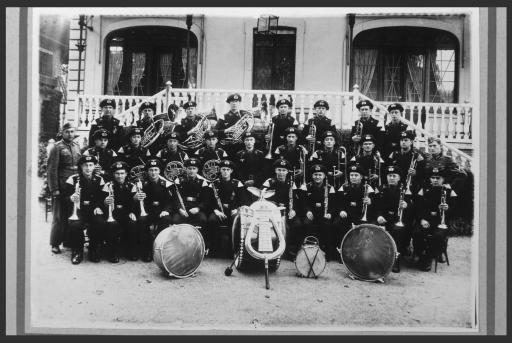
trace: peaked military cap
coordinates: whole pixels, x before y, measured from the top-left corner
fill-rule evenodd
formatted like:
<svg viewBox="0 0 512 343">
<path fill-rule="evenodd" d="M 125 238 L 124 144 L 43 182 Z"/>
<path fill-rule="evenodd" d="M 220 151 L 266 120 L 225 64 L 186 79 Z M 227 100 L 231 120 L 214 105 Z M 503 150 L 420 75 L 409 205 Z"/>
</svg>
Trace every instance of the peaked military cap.
<svg viewBox="0 0 512 343">
<path fill-rule="evenodd" d="M 256 138 L 254 134 L 251 132 L 245 132 L 243 135 L 243 139 L 245 140 L 247 138 Z"/>
<path fill-rule="evenodd" d="M 113 163 L 110 168 L 112 173 L 113 173 L 118 170 L 124 170 L 128 171 L 129 168 L 127 163 L 123 161 L 119 161 L 114 163 Z"/>
<path fill-rule="evenodd" d="M 212 130 L 207 130 L 209 131 L 206 131 L 204 135 L 204 139 L 215 138 L 217 138 L 217 134 L 216 131 Z"/>
<path fill-rule="evenodd" d="M 193 157 L 184 161 L 184 166 L 187 167 L 193 166 L 194 167 L 200 168 L 201 163 L 200 160 L 194 157 Z"/>
<path fill-rule="evenodd" d="M 367 134 L 363 136 L 361 141 L 362 143 L 371 141 L 371 142 L 375 143 L 375 139 L 373 135 L 369 134 Z"/>
<path fill-rule="evenodd" d="M 134 135 L 141 135 L 142 137 L 143 133 L 143 129 L 139 127 L 133 127 L 130 131 L 128 136 L 131 137 Z"/>
<path fill-rule="evenodd" d="M 228 103 L 235 101 L 241 101 L 242 99 L 242 97 L 237 93 L 229 95 L 226 101 Z"/>
<path fill-rule="evenodd" d="M 405 130 L 400 133 L 400 139 L 408 138 L 412 140 L 414 140 L 416 136 L 415 132 L 411 130 Z"/>
<path fill-rule="evenodd" d="M 326 173 L 326 169 L 323 165 L 319 164 L 315 164 L 310 168 L 311 174 L 318 172 L 323 172 L 324 174 Z"/>
<path fill-rule="evenodd" d="M 106 106 L 112 106 L 115 110 L 116 106 L 116 102 L 112 99 L 104 99 L 99 103 L 100 108 L 102 108 Z"/>
<path fill-rule="evenodd" d="M 288 127 L 285 131 L 285 135 L 291 134 L 295 134 L 298 138 L 298 132 L 297 128 L 293 127 Z"/>
<path fill-rule="evenodd" d="M 66 130 L 72 128 L 74 128 L 72 124 L 69 122 L 65 123 L 62 127 L 62 130 Z"/>
<path fill-rule="evenodd" d="M 331 137 L 336 138 L 334 132 L 333 132 L 329 130 L 327 131 L 325 131 L 323 135 L 323 139 L 328 138 L 326 137 Z"/>
<path fill-rule="evenodd" d="M 228 160 L 222 160 L 219 165 L 219 168 L 225 167 L 229 168 L 234 169 L 234 163 L 232 161 Z"/>
<path fill-rule="evenodd" d="M 180 135 L 176 132 L 171 132 L 165 135 L 165 140 L 174 139 L 180 141 Z"/>
<path fill-rule="evenodd" d="M 159 167 L 157 168 L 161 169 L 161 163 L 159 159 L 153 158 L 151 159 L 149 159 L 146 164 L 146 170 L 153 167 Z"/>
<path fill-rule="evenodd" d="M 277 109 L 278 108 L 282 105 L 284 104 L 289 106 L 290 107 L 292 106 L 291 102 L 287 99 L 279 99 L 276 103 L 275 105 Z"/>
<path fill-rule="evenodd" d="M 351 164 L 348 168 L 348 173 L 355 172 L 360 173 L 358 174 L 362 175 L 364 174 L 362 169 L 360 165 L 357 163 L 353 164 Z"/>
<path fill-rule="evenodd" d="M 288 161 L 284 159 L 280 158 L 282 159 L 277 159 L 273 164 L 273 168 L 281 168 L 290 169 L 290 165 Z"/>
<path fill-rule="evenodd" d="M 367 100 L 361 100 L 356 104 L 356 108 L 359 109 L 364 106 L 368 106 L 371 109 L 373 109 L 373 103 L 371 101 Z"/>
<path fill-rule="evenodd" d="M 397 165 L 389 165 L 386 169 L 385 171 L 386 175 L 391 174 L 397 174 L 401 176 L 401 172 Z"/>
<path fill-rule="evenodd" d="M 314 107 L 315 108 L 320 107 L 324 107 L 328 110 L 329 109 L 329 105 L 327 101 L 323 100 L 319 100 L 315 102 Z"/>
<path fill-rule="evenodd" d="M 442 168 L 436 167 L 434 167 L 430 169 L 428 175 L 429 173 L 429 177 L 436 176 L 446 177 L 445 176 L 445 170 Z"/>
<path fill-rule="evenodd" d="M 390 112 L 394 110 L 396 110 L 400 111 L 401 114 L 404 110 L 403 106 L 401 104 L 397 103 L 392 103 L 394 104 L 389 105 L 387 110 L 389 111 L 387 112 Z"/>
<path fill-rule="evenodd" d="M 197 103 L 193 101 L 189 101 L 187 102 L 183 105 L 184 110 L 185 109 L 187 109 L 191 107 L 197 107 Z"/>
<path fill-rule="evenodd" d="M 79 158 L 78 163 L 79 167 L 80 166 L 85 163 L 90 162 L 94 163 L 95 165 L 98 162 L 95 156 L 89 155 L 83 155 Z"/>
<path fill-rule="evenodd" d="M 145 109 L 152 109 L 154 113 L 155 111 L 156 113 L 156 104 L 152 102 L 146 101 L 139 106 L 139 113 L 140 113 Z"/>
<path fill-rule="evenodd" d="M 107 138 L 108 140 L 109 136 L 109 132 L 105 129 L 99 129 L 94 132 L 93 137 L 94 140 L 98 139 Z"/>
</svg>

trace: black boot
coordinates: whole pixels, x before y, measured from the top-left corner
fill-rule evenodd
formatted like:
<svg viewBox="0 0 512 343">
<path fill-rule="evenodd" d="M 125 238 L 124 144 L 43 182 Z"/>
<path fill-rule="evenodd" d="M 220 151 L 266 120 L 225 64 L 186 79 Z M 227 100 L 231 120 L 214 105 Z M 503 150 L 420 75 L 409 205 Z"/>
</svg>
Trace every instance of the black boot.
<svg viewBox="0 0 512 343">
<path fill-rule="evenodd" d="M 392 272 L 397 273 L 401 272 L 400 271 L 400 257 L 397 257 L 394 264 L 392 268 Z"/>
<path fill-rule="evenodd" d="M 118 263 L 119 261 L 119 247 L 117 246 L 112 246 L 110 250 L 109 262 L 114 263 Z"/>
<path fill-rule="evenodd" d="M 72 251 L 71 260 L 72 264 L 76 265 L 81 263 L 83 259 L 83 251 L 78 250 L 74 250 Z"/>
<path fill-rule="evenodd" d="M 141 260 L 144 262 L 151 262 L 152 260 L 152 251 L 151 249 L 147 249 L 142 253 Z"/>
<path fill-rule="evenodd" d="M 88 252 L 88 257 L 90 261 L 96 263 L 100 262 L 101 246 L 100 244 L 93 244 L 95 245 L 91 245 Z"/>
</svg>

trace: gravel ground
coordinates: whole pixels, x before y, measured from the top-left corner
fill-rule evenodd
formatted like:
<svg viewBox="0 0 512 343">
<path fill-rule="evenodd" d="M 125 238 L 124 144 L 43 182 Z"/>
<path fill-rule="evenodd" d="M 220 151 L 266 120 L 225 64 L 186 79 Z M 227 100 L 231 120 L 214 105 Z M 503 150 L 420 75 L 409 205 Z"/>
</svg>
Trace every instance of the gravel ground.
<svg viewBox="0 0 512 343">
<path fill-rule="evenodd" d="M 411 328 L 418 331 L 425 329 L 440 328 L 444 330 L 471 328 L 473 308 L 471 298 L 471 238 L 450 238 L 448 251 L 451 265 L 439 264 L 437 273 L 417 271 L 405 261 L 400 274 L 391 273 L 384 284 L 370 283 L 349 279 L 345 265 L 331 261 L 318 279 L 297 278 L 294 263 L 283 260 L 278 271 L 270 276 L 270 290 L 265 290 L 264 273 L 241 274 L 235 269 L 231 277 L 224 276 L 224 271 L 230 260 L 206 257 L 194 278 L 171 279 L 162 273 L 155 263 L 131 262 L 124 259 L 117 265 L 103 260 L 97 265 L 86 260 L 76 267 L 70 263 L 70 251 L 66 249 L 59 255 L 53 255 L 48 244 L 50 224 L 45 222 L 41 207 L 39 226 L 32 231 L 30 310 L 32 327 L 49 328 L 89 328 L 220 329 L 241 329 L 245 330 L 264 329 L 307 330 L 315 328 L 323 330 L 398 328 Z"/>
</svg>

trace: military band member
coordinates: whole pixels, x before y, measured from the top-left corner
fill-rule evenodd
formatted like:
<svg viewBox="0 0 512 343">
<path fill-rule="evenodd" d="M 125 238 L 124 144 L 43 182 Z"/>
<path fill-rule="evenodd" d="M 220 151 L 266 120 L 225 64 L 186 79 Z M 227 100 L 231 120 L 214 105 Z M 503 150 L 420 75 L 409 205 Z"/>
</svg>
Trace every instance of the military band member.
<svg viewBox="0 0 512 343">
<path fill-rule="evenodd" d="M 156 110 L 156 104 L 152 102 L 146 101 L 144 101 L 139 107 L 139 113 L 140 119 L 136 121 L 136 126 L 142 128 L 142 132 L 144 132 L 154 121 L 154 117 Z"/>
<path fill-rule="evenodd" d="M 272 139 L 272 149 L 275 149 L 275 147 L 286 144 L 286 129 L 293 127 L 297 127 L 298 123 L 296 119 L 290 114 L 290 110 L 292 106 L 291 102 L 287 99 L 281 99 L 276 102 L 275 106 L 278 110 L 278 114 L 271 119 L 274 126 L 273 133 L 273 138 L 269 134 L 265 135 L 266 143 Z"/>
<path fill-rule="evenodd" d="M 356 105 L 356 107 L 359 111 L 361 115 L 360 119 L 356 120 L 351 130 L 351 138 L 356 147 L 361 144 L 362 137 L 368 134 L 372 135 L 376 139 L 375 143 L 378 150 L 381 150 L 380 143 L 381 128 L 378 124 L 378 120 L 371 116 L 373 107 L 373 103 L 368 100 L 360 100 Z"/>
<path fill-rule="evenodd" d="M 113 176 L 113 180 L 108 182 L 103 186 L 104 198 L 104 212 L 108 215 L 110 206 L 114 222 L 107 222 L 105 226 L 105 238 L 108 258 L 110 262 L 118 264 L 122 238 L 126 243 L 129 258 L 133 261 L 137 260 L 137 229 L 136 216 L 134 211 L 135 205 L 133 199 L 137 191 L 135 185 L 127 180 L 129 168 L 127 163 L 119 161 L 114 163 L 109 170 Z"/>
<path fill-rule="evenodd" d="M 316 164 L 311 167 L 312 182 L 307 183 L 305 190 L 301 191 L 302 195 L 303 223 L 300 237 L 295 241 L 295 245 L 300 242 L 307 236 L 312 235 L 318 237 L 321 249 L 325 251 L 329 259 L 334 259 L 336 255 L 336 246 L 334 234 L 333 219 L 336 214 L 336 196 L 334 188 L 326 182 L 326 168 L 322 165 Z"/>
<path fill-rule="evenodd" d="M 410 234 L 407 234 L 412 231 L 413 212 L 412 209 L 412 194 L 407 194 L 404 184 L 401 181 L 401 171 L 397 166 L 391 165 L 386 168 L 386 175 L 387 183 L 378 195 L 376 201 L 377 223 L 384 226 L 393 238 L 400 254 L 395 261 L 392 271 L 397 273 L 400 272 L 400 255 L 404 255 L 409 245 Z M 399 221 L 399 211 L 403 212 L 400 220 L 403 226 L 396 225 Z"/>
<path fill-rule="evenodd" d="M 443 228 L 442 224 L 448 225 L 450 217 L 450 209 L 456 199 L 457 195 L 451 188 L 449 184 L 444 184 L 444 179 L 447 171 L 439 168 L 435 167 L 429 172 L 431 185 L 429 187 L 423 188 L 418 192 L 417 203 L 417 217 L 418 225 L 414 229 L 412 234 L 414 250 L 415 254 L 419 256 L 418 266 L 419 270 L 428 271 L 431 269 L 432 260 L 441 256 L 444 241 L 448 234 L 447 226 Z"/>
<path fill-rule="evenodd" d="M 74 141 L 75 129 L 70 123 L 65 123 L 62 128 L 62 139 L 56 143 L 50 151 L 47 165 L 48 175 L 48 186 L 53 198 L 52 215 L 52 222 L 50 238 L 51 251 L 55 254 L 61 253 L 60 244 L 64 242 L 64 246 L 69 246 L 69 234 L 67 231 L 67 221 L 69 209 L 69 201 L 63 197 L 68 177 L 76 173 L 78 168 L 77 163 L 81 156 L 79 144 Z"/>
<path fill-rule="evenodd" d="M 128 134 L 129 143 L 120 148 L 117 153 L 119 157 L 119 159 L 127 163 L 129 169 L 139 165 L 145 165 L 147 159 L 151 158 L 151 154 L 149 150 L 141 145 L 141 141 L 143 133 L 143 129 L 139 127 L 133 127 Z"/>
<path fill-rule="evenodd" d="M 92 121 L 91 127 L 89 134 L 89 145 L 91 148 L 94 144 L 94 140 L 93 136 L 97 129 L 102 128 L 108 131 L 110 136 L 109 143 L 109 147 L 115 151 L 116 151 L 122 146 L 124 138 L 124 129 L 119 120 L 113 117 L 116 108 L 116 104 L 115 100 L 111 99 L 103 99 L 99 105 L 102 112 L 102 116 Z"/>
<path fill-rule="evenodd" d="M 327 174 L 329 185 L 337 185 L 341 186 L 345 181 L 344 170 L 344 166 L 346 157 L 344 152 L 338 148 L 336 148 L 336 137 L 334 131 L 326 131 L 323 135 L 322 146 L 323 148 L 315 151 L 311 156 L 310 161 L 315 164 L 321 164 L 325 167 Z"/>
<path fill-rule="evenodd" d="M 106 180 L 110 180 L 111 176 L 109 175 L 108 171 L 113 163 L 117 158 L 117 155 L 114 150 L 108 148 L 108 144 L 110 136 L 109 132 L 104 129 L 97 129 L 93 136 L 95 146 L 84 151 L 83 156 L 95 156 L 98 164 L 95 169 L 95 174 L 101 177 Z"/>
<path fill-rule="evenodd" d="M 323 148 L 323 139 L 325 132 L 330 131 L 333 133 L 336 133 L 336 128 L 332 123 L 331 119 L 327 118 L 326 114 L 329 109 L 329 105 L 327 101 L 323 100 L 318 100 L 314 105 L 314 107 L 316 114 L 313 118 L 308 119 L 307 123 L 304 127 L 302 132 L 305 137 L 306 141 L 311 142 L 315 139 L 315 150 Z M 316 128 L 316 137 L 314 138 L 309 135 L 311 124 L 314 124 Z"/>
<path fill-rule="evenodd" d="M 240 109 L 242 98 L 240 95 L 235 93 L 228 96 L 226 100 L 230 107 L 229 111 L 225 114 L 223 120 L 222 118 L 218 119 L 215 129 L 218 133 L 220 139 L 226 139 L 225 130 L 232 126 L 240 120 L 244 115 L 249 114 L 249 112 Z M 243 148 L 243 143 L 230 143 L 225 145 L 226 151 L 230 157 L 230 158 L 234 158 L 236 153 Z"/>
<path fill-rule="evenodd" d="M 286 144 L 277 147 L 274 152 L 274 159 L 284 159 L 290 164 L 290 168 L 295 170 L 297 172 L 296 177 L 298 179 L 302 178 L 302 173 L 298 172 L 301 170 L 301 161 L 306 162 L 308 152 L 303 146 L 298 144 L 298 140 L 299 136 L 298 129 L 294 127 L 290 127 L 285 130 Z"/>
<path fill-rule="evenodd" d="M 182 163 L 189 158 L 186 152 L 185 152 L 179 147 L 180 139 L 180 135 L 176 132 L 170 132 L 165 136 L 166 142 L 166 147 L 157 152 L 156 157 L 162 161 L 164 166 L 169 162 L 176 161 Z"/>
<path fill-rule="evenodd" d="M 220 160 L 228 158 L 228 155 L 225 150 L 217 146 L 218 141 L 217 134 L 215 131 L 210 130 L 204 133 L 205 147 L 198 149 L 195 153 L 195 157 L 197 157 L 203 165 L 206 161 L 213 160 Z"/>
<path fill-rule="evenodd" d="M 213 205 L 213 211 L 208 218 L 208 229 L 212 243 L 212 248 L 218 253 L 220 253 L 220 245 L 221 225 L 227 227 L 226 232 L 231 236 L 231 229 L 234 217 L 236 216 L 238 208 L 246 203 L 244 195 L 245 191 L 242 183 L 238 180 L 231 177 L 234 170 L 234 163 L 228 160 L 223 160 L 220 164 L 220 178 L 210 183 L 213 197 L 212 201 Z M 228 251 L 228 256 L 232 257 L 232 252 Z M 231 237 L 229 240 L 231 243 Z"/>
<path fill-rule="evenodd" d="M 378 150 L 376 150 L 375 137 L 369 134 L 365 134 L 362 138 L 361 142 L 362 146 L 361 154 L 353 157 L 350 161 L 357 163 L 361 167 L 364 172 L 364 177 L 374 189 L 382 185 L 382 177 L 385 170 L 384 160 L 382 158 Z"/>
<path fill-rule="evenodd" d="M 185 161 L 186 175 L 177 177 L 174 182 L 173 214 L 172 221 L 175 224 L 187 223 L 199 227 L 204 239 L 208 250 L 210 246 L 210 237 L 206 226 L 207 222 L 207 213 L 210 209 L 212 205 L 207 202 L 212 199 L 211 190 L 206 179 L 198 174 L 201 164 L 200 160 L 194 157 L 192 157 Z"/>
<path fill-rule="evenodd" d="M 352 227 L 352 225 L 358 225 L 362 223 L 370 223 L 374 221 L 375 217 L 375 211 L 373 201 L 375 195 L 375 191 L 367 182 L 363 182 L 364 170 L 357 164 L 353 164 L 348 167 L 349 177 L 349 183 L 341 186 L 337 193 L 339 209 L 338 217 L 334 218 L 333 223 L 336 228 L 335 235 L 335 244 L 339 245 L 346 234 Z"/>
<path fill-rule="evenodd" d="M 404 110 L 401 104 L 395 103 L 388 106 L 388 112 L 391 118 L 390 122 L 385 126 L 385 131 L 383 134 L 383 142 L 384 140 L 383 152 L 385 156 L 389 156 L 392 152 L 400 150 L 400 145 L 401 133 L 407 130 L 407 124 L 403 123 L 400 119 L 402 116 Z"/>
<path fill-rule="evenodd" d="M 81 156 L 78 162 L 79 172 L 69 177 L 66 182 L 66 187 L 65 196 L 69 198 L 78 208 L 77 212 L 78 220 L 70 219 L 68 221 L 70 237 L 70 243 L 72 251 L 71 258 L 72 264 L 79 264 L 83 259 L 84 235 L 84 227 L 87 227 L 87 232 L 89 239 L 89 244 L 88 257 L 91 262 L 99 262 L 106 221 L 104 217 L 104 213 L 102 209 L 102 189 L 105 183 L 101 177 L 94 174 L 95 166 L 97 162 L 95 156 Z"/>
<path fill-rule="evenodd" d="M 255 148 L 256 139 L 252 132 L 245 132 L 243 136 L 245 148 L 246 149 L 238 151 L 234 160 L 238 168 L 236 174 L 243 183 L 245 187 L 253 186 L 260 187 L 264 180 L 266 160 L 263 152 Z"/>
<path fill-rule="evenodd" d="M 142 216 L 140 207 L 135 206 L 135 210 L 137 217 L 137 230 L 139 234 L 139 241 L 141 249 L 141 259 L 145 262 L 150 262 L 152 259 L 152 249 L 153 239 L 151 229 L 152 226 L 155 236 L 171 223 L 172 196 L 171 189 L 172 183 L 160 175 L 162 169 L 161 162 L 157 159 L 152 158 L 146 162 L 147 180 L 142 182 L 142 189 L 135 194 L 133 199 L 138 202 L 144 200 L 144 208 L 148 216 Z"/>
<path fill-rule="evenodd" d="M 194 128 L 201 118 L 196 113 L 197 104 L 193 101 L 188 101 L 183 105 L 186 115 L 181 121 L 181 125 L 175 129 L 185 140 L 187 132 Z"/>
</svg>

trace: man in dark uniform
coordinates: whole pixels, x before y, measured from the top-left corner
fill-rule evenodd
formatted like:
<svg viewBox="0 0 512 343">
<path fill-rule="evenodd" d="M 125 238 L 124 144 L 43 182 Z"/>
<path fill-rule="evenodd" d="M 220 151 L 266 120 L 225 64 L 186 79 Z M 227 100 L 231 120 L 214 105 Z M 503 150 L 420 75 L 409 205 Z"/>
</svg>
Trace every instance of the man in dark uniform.
<svg viewBox="0 0 512 343">
<path fill-rule="evenodd" d="M 104 234 L 106 221 L 103 215 L 102 204 L 102 188 L 105 183 L 103 179 L 99 176 L 94 175 L 94 169 L 97 162 L 95 156 L 81 156 L 78 162 L 79 172 L 69 177 L 66 182 L 65 197 L 71 199 L 73 206 L 77 206 L 77 218 L 68 218 L 68 227 L 72 252 L 71 257 L 72 264 L 79 264 L 83 259 L 84 235 L 84 227 L 87 227 L 87 232 L 89 239 L 89 246 L 88 257 L 91 262 L 99 262 L 101 245 L 104 239 Z"/>
<path fill-rule="evenodd" d="M 344 182 L 345 175 L 344 174 L 345 163 L 347 163 L 345 152 L 339 147 L 336 148 L 336 140 L 334 132 L 330 131 L 325 131 L 323 137 L 323 148 L 315 151 L 311 156 L 310 161 L 314 164 L 322 164 L 326 170 L 328 179 L 328 183 L 338 189 Z"/>
<path fill-rule="evenodd" d="M 286 236 L 287 248 L 284 257 L 291 260 L 298 248 L 297 244 L 294 244 L 301 226 L 301 222 L 299 217 L 300 207 L 300 200 L 298 190 L 292 176 L 290 175 L 290 166 L 289 162 L 283 159 L 278 159 L 273 163 L 274 171 L 274 177 L 269 178 L 264 182 L 262 188 L 270 190 L 274 190 L 275 194 L 267 199 L 274 202 L 278 207 L 285 207 L 286 213 Z M 290 192 L 292 195 L 292 199 L 290 199 Z"/>
<path fill-rule="evenodd" d="M 278 115 L 272 117 L 272 124 L 274 125 L 272 138 L 269 134 L 264 135 L 266 143 L 272 139 L 272 146 L 270 147 L 273 151 L 278 146 L 286 144 L 286 135 L 285 130 L 291 127 L 297 127 L 298 123 L 296 119 L 289 113 L 292 105 L 288 99 L 281 99 L 276 102 L 276 107 L 278 110 Z"/>
<path fill-rule="evenodd" d="M 139 127 L 133 127 L 130 131 L 128 135 L 129 143 L 120 148 L 118 151 L 119 160 L 126 162 L 128 166 L 128 173 L 131 168 L 140 165 L 145 165 L 146 162 L 151 156 L 150 150 L 141 146 L 141 140 L 143 132 L 143 129 Z"/>
<path fill-rule="evenodd" d="M 254 186 L 259 188 L 264 180 L 266 161 L 264 154 L 261 150 L 255 149 L 256 138 L 252 132 L 245 132 L 243 136 L 245 149 L 238 151 L 234 160 L 238 168 L 236 174 L 246 187 Z"/>
<path fill-rule="evenodd" d="M 166 147 L 157 152 L 156 157 L 160 159 L 163 163 L 163 166 L 166 166 L 168 163 L 173 161 L 182 163 L 189 158 L 186 152 L 182 151 L 179 147 L 180 139 L 180 135 L 176 132 L 170 132 L 165 136 L 166 142 Z"/>
<path fill-rule="evenodd" d="M 444 184 L 445 170 L 435 167 L 429 171 L 431 186 L 426 188 L 422 188 L 418 193 L 417 204 L 417 220 L 419 225 L 414 229 L 412 234 L 413 238 L 414 253 L 419 256 L 418 266 L 419 270 L 428 271 L 431 269 L 432 260 L 441 254 L 444 241 L 448 234 L 449 211 L 456 199 L 457 195 L 451 188 L 449 184 Z"/>
<path fill-rule="evenodd" d="M 212 206 L 208 201 L 212 199 L 211 190 L 206 179 L 197 174 L 201 163 L 199 159 L 192 157 L 185 161 L 186 175 L 177 177 L 174 182 L 173 216 L 171 221 L 175 224 L 187 223 L 198 227 L 205 241 L 208 250 L 210 246 L 210 240 L 209 233 L 207 229 L 207 214 Z"/>
<path fill-rule="evenodd" d="M 81 155 L 79 144 L 73 141 L 75 129 L 70 123 L 65 123 L 62 129 L 62 139 L 55 144 L 50 152 L 47 164 L 48 176 L 48 184 L 53 200 L 53 204 L 52 213 L 53 215 L 50 238 L 51 251 L 56 254 L 61 253 L 60 244 L 64 243 L 65 247 L 69 245 L 69 239 L 67 230 L 67 219 L 69 211 L 69 202 L 65 199 L 63 194 L 65 190 L 66 180 L 78 171 L 77 163 Z"/>
<path fill-rule="evenodd" d="M 351 162 L 357 163 L 363 170 L 365 179 L 368 180 L 370 185 L 374 188 L 382 186 L 382 179 L 384 174 L 385 168 L 384 161 L 381 156 L 378 150 L 376 150 L 375 139 L 373 135 L 367 134 L 362 137 L 361 144 L 362 142 L 362 147 L 361 154 L 356 156 L 352 157 Z"/>
<path fill-rule="evenodd" d="M 116 106 L 115 100 L 111 99 L 103 99 L 100 103 L 100 107 L 102 111 L 102 116 L 92 121 L 90 130 L 89 135 L 89 145 L 91 148 L 94 144 L 93 136 L 97 129 L 102 128 L 108 131 L 110 135 L 109 147 L 115 151 L 116 151 L 122 146 L 124 138 L 124 129 L 119 120 L 113 117 Z"/>
<path fill-rule="evenodd" d="M 117 159 L 117 155 L 112 149 L 108 148 L 109 136 L 109 132 L 104 129 L 99 129 L 93 134 L 94 143 L 94 147 L 88 149 L 82 154 L 85 156 L 95 156 L 98 164 L 95 169 L 95 175 L 100 176 L 106 180 L 111 180 L 111 176 L 109 175 L 108 171 L 110 167 Z"/>
<path fill-rule="evenodd" d="M 339 208 L 339 215 L 334 218 L 333 223 L 335 229 L 335 243 L 338 247 L 343 238 L 353 225 L 358 225 L 362 223 L 371 223 L 375 218 L 375 211 L 373 201 L 375 196 L 375 192 L 373 188 L 365 182 L 363 184 L 363 169 L 357 164 L 351 164 L 348 169 L 349 175 L 349 184 L 341 186 L 337 193 L 337 201 Z M 366 221 L 362 220 L 366 214 Z M 366 204 L 366 211 L 363 209 Z"/>
<path fill-rule="evenodd" d="M 291 169 L 296 171 L 295 180 L 301 180 L 303 176 L 301 171 L 301 160 L 305 166 L 307 158 L 308 153 L 305 147 L 297 143 L 298 137 L 299 139 L 298 129 L 294 127 L 290 127 L 285 130 L 286 144 L 277 147 L 274 152 L 274 159 L 283 159 L 287 161 L 290 165 Z M 302 172 L 306 172 L 305 170 Z"/>
<path fill-rule="evenodd" d="M 229 236 L 229 242 L 231 242 L 231 229 L 234 217 L 236 216 L 238 208 L 242 205 L 246 203 L 243 184 L 239 180 L 231 178 L 234 168 L 234 163 L 228 160 L 223 160 L 220 164 L 220 178 L 209 184 L 212 189 L 213 198 L 210 202 L 214 204 L 213 211 L 208 218 L 208 230 L 212 243 L 212 247 L 218 255 L 232 257 L 232 251 L 221 251 L 221 225 L 227 228 L 226 232 Z"/>
<path fill-rule="evenodd" d="M 160 173 L 162 169 L 161 162 L 157 159 L 149 159 L 146 164 L 148 179 L 142 183 L 142 189 L 134 195 L 134 200 L 139 202 L 143 199 L 144 203 L 144 208 L 148 216 L 142 216 L 140 206 L 136 206 L 135 210 L 138 219 L 137 224 L 137 230 L 139 234 L 139 240 L 141 247 L 142 255 L 141 257 L 144 262 L 150 262 L 152 259 L 152 251 L 153 239 L 151 229 L 153 226 L 154 236 L 171 224 L 171 213 L 172 205 L 171 182 L 162 177 Z"/>
<path fill-rule="evenodd" d="M 323 138 L 326 131 L 330 131 L 335 134 L 337 132 L 335 127 L 332 123 L 331 119 L 327 118 L 326 113 L 329 109 L 329 105 L 327 101 L 323 100 L 318 100 L 314 105 L 314 107 L 316 114 L 313 118 L 308 119 L 307 123 L 304 127 L 302 132 L 305 137 L 305 139 L 308 143 L 308 151 L 311 155 L 315 150 L 319 150 L 323 149 Z M 314 124 L 316 128 L 315 138 L 309 134 L 312 124 Z M 309 146 L 314 140 L 315 146 L 313 151 L 309 151 Z M 337 140 L 335 135 L 335 140 Z"/>
<path fill-rule="evenodd" d="M 153 117 L 154 117 L 156 110 L 156 104 L 152 102 L 146 101 L 144 101 L 139 107 L 139 113 L 140 119 L 136 121 L 136 126 L 142 128 L 142 132 L 144 132 L 154 121 Z"/>
<path fill-rule="evenodd" d="M 400 150 L 400 145 L 401 133 L 407 130 L 407 124 L 403 123 L 400 119 L 402 116 L 404 110 L 401 104 L 395 103 L 388 106 L 388 113 L 390 114 L 391 120 L 385 127 L 385 131 L 383 135 L 383 149 L 384 156 L 389 156 L 392 152 Z"/>
<path fill-rule="evenodd" d="M 406 194 L 405 186 L 401 182 L 401 171 L 397 166 L 391 165 L 386 168 L 386 173 L 387 183 L 379 194 L 376 200 L 377 224 L 384 225 L 386 229 L 394 239 L 398 251 L 401 255 L 405 254 L 409 244 L 410 238 L 410 233 L 412 229 L 413 214 L 412 207 L 412 194 Z M 396 273 L 400 272 L 400 255 L 395 261 L 392 271 Z M 400 211 L 403 213 L 400 220 L 403 225 L 396 225 L 399 221 Z"/>
<path fill-rule="evenodd" d="M 240 106 L 242 99 L 240 95 L 235 93 L 228 96 L 226 101 L 229 105 L 230 109 L 225 115 L 224 113 L 224 119 L 220 118 L 217 122 L 215 129 L 218 133 L 221 140 L 226 138 L 225 130 L 231 127 L 237 122 L 245 115 L 250 113 L 244 110 L 240 110 Z M 230 143 L 223 146 L 224 147 L 230 158 L 234 158 L 235 154 L 244 147 L 242 143 Z"/>
<path fill-rule="evenodd" d="M 319 164 L 315 164 L 311 168 L 312 181 L 306 185 L 306 189 L 302 191 L 302 205 L 303 213 L 301 234 L 295 242 L 299 243 L 307 236 L 313 235 L 319 239 L 321 249 L 326 253 L 328 259 L 335 259 L 337 255 L 334 233 L 334 228 L 332 224 L 333 219 L 336 214 L 336 196 L 334 188 L 326 182 L 326 168 Z"/>
<path fill-rule="evenodd" d="M 183 106 L 186 113 L 186 117 L 181 120 L 181 124 L 174 130 L 179 133 L 184 141 L 187 137 L 187 132 L 194 128 L 201 118 L 196 113 L 197 104 L 193 101 L 187 101 Z"/>
<path fill-rule="evenodd" d="M 200 160 L 201 164 L 203 164 L 211 160 L 218 160 L 219 162 L 223 159 L 229 158 L 227 152 L 221 148 L 217 147 L 218 140 L 216 131 L 209 131 L 205 132 L 204 137 L 206 146 L 199 149 L 195 152 L 195 156 Z"/>
<path fill-rule="evenodd" d="M 381 128 L 378 124 L 378 120 L 371 116 L 373 105 L 371 101 L 365 100 L 360 100 L 356 105 L 357 109 L 359 110 L 361 115 L 360 119 L 356 120 L 354 126 L 352 126 L 351 134 L 351 138 L 354 144 L 355 150 L 352 154 L 356 154 L 360 150 L 360 146 L 362 137 L 368 134 L 372 135 L 375 139 L 375 144 L 378 151 L 382 150 L 380 144 Z"/>
<path fill-rule="evenodd" d="M 111 263 L 119 263 L 119 256 L 121 245 L 121 239 L 127 243 L 128 253 L 129 258 L 133 261 L 137 260 L 136 248 L 137 246 L 137 232 L 136 217 L 134 211 L 135 205 L 133 199 L 137 191 L 135 185 L 127 180 L 129 168 L 127 163 L 119 161 L 114 163 L 109 170 L 113 176 L 113 181 L 108 182 L 103 186 L 104 198 L 104 212 L 108 214 L 111 206 L 112 216 L 115 221 L 106 223 L 105 228 L 105 238 L 108 258 Z"/>
</svg>

